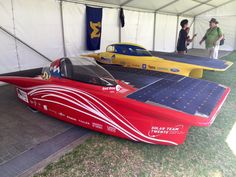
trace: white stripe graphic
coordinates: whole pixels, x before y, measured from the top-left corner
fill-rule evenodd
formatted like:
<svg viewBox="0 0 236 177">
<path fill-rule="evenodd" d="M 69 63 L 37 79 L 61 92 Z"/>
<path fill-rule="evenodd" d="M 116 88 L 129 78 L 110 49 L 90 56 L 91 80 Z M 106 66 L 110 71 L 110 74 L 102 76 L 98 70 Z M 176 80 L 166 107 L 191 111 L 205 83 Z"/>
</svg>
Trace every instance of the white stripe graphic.
<svg viewBox="0 0 236 177">
<path fill-rule="evenodd" d="M 21 89 L 30 90 L 28 93 L 31 96 L 35 96 L 37 95 L 41 97 L 41 99 L 37 98 L 33 98 L 36 100 L 44 101 L 49 102 L 56 104 L 60 104 L 61 105 L 92 117 L 108 124 L 114 127 L 127 136 L 131 139 L 137 141 L 137 140 L 149 143 L 154 143 L 149 140 L 156 142 L 163 142 L 172 144 L 177 145 L 177 143 L 171 141 L 159 139 L 147 136 L 141 132 L 135 127 L 123 116 L 118 112 L 115 110 L 105 102 L 98 98 L 84 91 L 64 86 L 50 85 L 43 85 L 41 86 L 31 87 L 27 88 L 23 88 Z M 141 136 L 142 137 L 138 137 L 126 129 L 125 129 L 115 122 L 97 106 L 92 102 L 90 101 L 93 101 L 99 105 L 107 112 L 118 121 L 123 124 L 123 125 L 137 134 Z M 49 99 L 51 97 L 55 97 L 64 100 L 88 111 L 88 112 L 83 111 L 67 105 Z M 84 101 L 86 103 L 84 103 L 74 97 L 78 97 Z M 66 93 L 69 93 L 75 95 L 73 96 L 72 96 Z M 144 138 L 148 140 L 146 140 L 142 139 Z M 48 98 L 48 99 L 44 99 L 44 98 Z"/>
</svg>

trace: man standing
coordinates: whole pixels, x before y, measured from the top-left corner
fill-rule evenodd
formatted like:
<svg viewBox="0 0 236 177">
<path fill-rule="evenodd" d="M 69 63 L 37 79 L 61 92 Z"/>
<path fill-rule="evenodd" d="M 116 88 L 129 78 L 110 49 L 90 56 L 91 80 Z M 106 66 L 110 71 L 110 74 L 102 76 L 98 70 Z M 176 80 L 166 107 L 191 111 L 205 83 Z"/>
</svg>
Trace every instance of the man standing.
<svg viewBox="0 0 236 177">
<path fill-rule="evenodd" d="M 209 57 L 213 59 L 218 59 L 218 54 L 220 43 L 220 41 L 224 38 L 221 29 L 217 26 L 218 22 L 215 18 L 212 18 L 209 23 L 210 27 L 207 31 L 206 33 L 200 42 L 200 46 L 205 40 L 206 48 L 209 53 Z"/>
<path fill-rule="evenodd" d="M 181 30 L 180 30 L 177 44 L 177 48 L 178 54 L 185 54 L 187 49 L 186 44 L 188 33 L 187 35 L 186 29 L 188 26 L 188 21 L 189 20 L 186 19 L 182 20 L 180 24 L 181 26 Z"/>
</svg>

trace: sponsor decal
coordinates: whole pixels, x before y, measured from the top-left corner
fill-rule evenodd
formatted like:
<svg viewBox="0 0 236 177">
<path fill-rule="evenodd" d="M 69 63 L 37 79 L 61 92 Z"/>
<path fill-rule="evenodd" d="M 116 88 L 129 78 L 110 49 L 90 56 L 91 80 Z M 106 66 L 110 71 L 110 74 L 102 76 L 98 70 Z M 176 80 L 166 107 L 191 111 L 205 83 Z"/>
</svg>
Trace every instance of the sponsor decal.
<svg viewBox="0 0 236 177">
<path fill-rule="evenodd" d="M 157 70 L 161 70 L 168 71 L 168 68 L 157 67 Z"/>
<path fill-rule="evenodd" d="M 171 68 L 170 71 L 175 72 L 179 72 L 180 70 L 176 68 Z"/>
<path fill-rule="evenodd" d="M 132 64 L 132 67 L 140 68 L 140 65 L 136 64 Z"/>
<path fill-rule="evenodd" d="M 156 69 L 156 67 L 151 65 L 148 65 L 148 68 L 151 69 Z"/>
<path fill-rule="evenodd" d="M 116 128 L 109 126 L 107 126 L 107 130 L 114 133 L 116 132 Z"/>
<path fill-rule="evenodd" d="M 79 122 L 86 125 L 90 125 L 90 123 L 86 121 L 80 120 L 79 118 L 78 122 Z M 76 120 L 76 119 L 75 118 L 75 120 Z"/>
<path fill-rule="evenodd" d="M 149 132 L 148 133 L 149 136 L 152 137 L 157 137 L 161 135 L 168 135 L 166 134 L 171 135 L 180 134 L 184 134 L 184 132 L 182 130 L 184 126 L 182 125 L 178 125 L 174 127 L 168 127 L 156 126 L 152 126 Z"/>
<path fill-rule="evenodd" d="M 147 65 L 146 64 L 142 64 L 142 69 L 146 69 L 147 67 Z"/>
<path fill-rule="evenodd" d="M 120 85 L 116 85 L 116 91 L 120 91 L 122 88 Z"/>
<path fill-rule="evenodd" d="M 65 117 L 65 114 L 61 112 L 57 114 L 60 115 L 58 116 Z"/>
<path fill-rule="evenodd" d="M 92 123 L 92 127 L 99 129 L 103 129 L 103 125 L 96 123 Z"/>
<path fill-rule="evenodd" d="M 28 96 L 26 92 L 17 88 L 17 94 L 20 99 L 27 103 L 29 103 Z"/>
<path fill-rule="evenodd" d="M 48 109 L 47 105 L 43 105 L 43 109 L 47 111 Z"/>
<path fill-rule="evenodd" d="M 72 117 L 67 115 L 66 117 L 71 120 L 76 121 L 76 118 Z"/>
<path fill-rule="evenodd" d="M 51 109 L 48 108 L 48 111 L 56 115 L 59 113 L 55 110 Z"/>
<path fill-rule="evenodd" d="M 123 88 L 119 85 L 114 86 L 116 87 L 102 87 L 102 90 L 105 91 L 119 91 Z"/>
<path fill-rule="evenodd" d="M 116 90 L 116 87 L 102 87 L 102 90 L 105 91 L 112 91 Z"/>
</svg>

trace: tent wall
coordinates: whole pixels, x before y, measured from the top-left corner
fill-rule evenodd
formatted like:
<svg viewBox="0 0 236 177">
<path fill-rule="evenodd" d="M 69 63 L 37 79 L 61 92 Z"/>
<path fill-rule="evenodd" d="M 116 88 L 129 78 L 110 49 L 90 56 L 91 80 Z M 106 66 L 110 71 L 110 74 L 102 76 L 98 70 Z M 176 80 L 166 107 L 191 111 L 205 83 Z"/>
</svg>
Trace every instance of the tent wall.
<svg viewBox="0 0 236 177">
<path fill-rule="evenodd" d="M 204 35 L 206 31 L 209 27 L 209 20 L 214 17 L 215 18 L 219 21 L 219 26 L 222 30 L 225 36 L 225 45 L 221 46 L 221 49 L 231 51 L 236 49 L 236 22 L 235 24 L 236 18 L 236 13 L 235 9 L 236 5 L 236 1 L 233 2 L 225 5 L 205 13 L 200 15 L 196 17 L 195 24 L 195 32 L 198 33 L 198 36 L 194 43 L 194 48 L 204 48 L 204 45 L 199 46 L 199 42 Z"/>
<path fill-rule="evenodd" d="M 30 45 L 37 50 L 45 55 L 50 58 L 54 58 L 62 56 L 62 46 L 60 22 L 60 17 L 59 4 L 53 0 L 42 1 L 36 0 L 27 1 L 23 0 L 5 0 L 0 2 L 0 25 Z M 48 64 L 48 61 L 43 58 L 16 40 L 4 32 L 0 30 L 0 38 L 1 42 L 0 49 L 1 54 L 0 58 L 0 62 L 1 66 L 0 73 L 15 71 L 44 66 Z"/>
<path fill-rule="evenodd" d="M 56 58 L 63 55 L 62 44 L 62 39 L 60 17 L 59 4 L 53 0 L 42 1 L 36 0 L 24 1 L 26 0 L 14 0 L 13 3 L 15 23 L 15 35 L 45 55 L 50 58 Z M 19 58 L 20 69 L 26 69 L 34 67 L 38 67 L 47 64 L 49 61 L 42 59 L 42 57 L 37 54 L 21 44 L 21 43 L 17 42 L 17 50 Z"/>
<path fill-rule="evenodd" d="M 0 73 L 15 71 L 19 69 L 16 49 L 15 44 L 15 40 L 9 36 L 4 32 L 0 31 L 0 42 L 1 40 L 0 49 L 0 54 L 1 52 L 0 59 Z M 12 14 L 12 10 L 11 1 L 9 0 L 5 0 L 4 3 L 1 4 L 0 9 L 0 21 L 1 25 L 12 33 L 14 33 L 14 28 L 12 20 L 13 19 Z"/>
<path fill-rule="evenodd" d="M 153 48 L 153 43 L 154 17 L 154 13 L 143 12 L 139 12 L 126 10 L 124 11 L 125 17 L 125 27 L 121 29 L 121 41 L 124 42 L 128 42 L 137 43 L 144 46 L 145 47 L 150 50 L 154 49 Z"/>
<path fill-rule="evenodd" d="M 115 43 L 119 42 L 119 11 L 120 10 L 116 9 L 103 8 L 103 13 L 102 30 L 101 43 L 101 47 L 100 51 L 104 51 L 106 49 L 107 45 L 112 44 L 110 43 Z"/>
<path fill-rule="evenodd" d="M 158 14 L 156 16 L 156 22 L 155 41 L 155 49 L 153 50 L 160 51 L 169 52 L 173 52 L 175 51 L 176 41 L 176 34 L 177 20 L 177 16 Z"/>
<path fill-rule="evenodd" d="M 67 56 L 77 56 L 82 53 L 85 53 L 86 50 L 85 39 L 84 37 L 86 32 L 85 29 L 85 6 L 83 5 L 71 3 L 63 2 L 63 12 L 64 28 L 64 32 L 65 44 Z"/>
<path fill-rule="evenodd" d="M 191 25 L 191 29 L 189 34 L 191 38 L 193 34 L 193 24 L 194 18 L 186 17 L 179 16 L 181 17 L 179 17 L 171 15 L 161 14 L 157 14 L 156 18 L 156 22 L 155 41 L 155 46 L 154 50 L 158 51 L 169 52 L 173 52 L 176 50 L 176 46 L 178 38 L 179 30 L 180 32 L 181 26 L 178 24 L 184 19 L 188 19 L 189 21 L 189 25 Z M 188 47 L 188 48 L 192 48 L 192 42 Z"/>
</svg>

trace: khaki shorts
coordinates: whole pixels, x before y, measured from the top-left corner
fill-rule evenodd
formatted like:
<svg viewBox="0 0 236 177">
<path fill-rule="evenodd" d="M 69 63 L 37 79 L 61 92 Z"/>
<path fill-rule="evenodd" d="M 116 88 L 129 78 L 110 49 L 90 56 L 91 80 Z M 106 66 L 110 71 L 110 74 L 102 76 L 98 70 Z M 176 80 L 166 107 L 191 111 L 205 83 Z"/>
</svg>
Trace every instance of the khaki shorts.
<svg viewBox="0 0 236 177">
<path fill-rule="evenodd" d="M 213 47 L 207 49 L 209 53 L 209 58 L 216 59 L 218 59 L 219 45 L 217 45 Z"/>
</svg>

